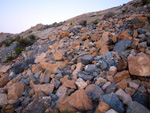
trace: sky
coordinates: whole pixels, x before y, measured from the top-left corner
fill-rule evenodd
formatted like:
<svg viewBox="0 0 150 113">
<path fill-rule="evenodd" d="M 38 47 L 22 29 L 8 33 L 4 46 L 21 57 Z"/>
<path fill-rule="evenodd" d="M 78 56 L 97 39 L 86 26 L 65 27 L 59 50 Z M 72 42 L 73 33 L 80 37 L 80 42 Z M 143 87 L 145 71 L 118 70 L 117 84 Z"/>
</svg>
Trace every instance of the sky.
<svg viewBox="0 0 150 113">
<path fill-rule="evenodd" d="M 85 13 L 98 11 L 110 8 L 121 5 L 130 1 L 132 0 L 0 0 L 0 32 L 9 33 L 19 33 L 28 29 L 37 24 L 43 24 L 47 25 L 51 24 L 55 22 L 59 22 L 64 21 L 71 18 Z"/>
</svg>

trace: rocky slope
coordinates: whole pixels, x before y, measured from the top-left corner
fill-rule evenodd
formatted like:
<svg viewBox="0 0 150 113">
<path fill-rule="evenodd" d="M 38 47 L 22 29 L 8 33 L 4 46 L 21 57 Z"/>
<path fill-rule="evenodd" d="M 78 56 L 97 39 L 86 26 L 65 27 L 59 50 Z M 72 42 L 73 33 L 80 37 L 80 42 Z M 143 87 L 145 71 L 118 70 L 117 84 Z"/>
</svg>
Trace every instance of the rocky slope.
<svg viewBox="0 0 150 113">
<path fill-rule="evenodd" d="M 0 49 L 0 111 L 3 113 L 56 113 L 60 112 L 65 113 L 69 112 L 72 113 L 144 113 L 150 113 L 150 4 L 146 2 L 144 5 L 141 1 L 135 0 L 124 5 L 103 11 L 90 13 L 79 16 L 60 23 L 55 23 L 51 25 L 38 25 L 26 31 L 16 35 L 12 35 L 10 40 L 7 39 L 3 40 Z M 22 49 L 19 53 L 16 49 L 18 47 Z"/>
</svg>

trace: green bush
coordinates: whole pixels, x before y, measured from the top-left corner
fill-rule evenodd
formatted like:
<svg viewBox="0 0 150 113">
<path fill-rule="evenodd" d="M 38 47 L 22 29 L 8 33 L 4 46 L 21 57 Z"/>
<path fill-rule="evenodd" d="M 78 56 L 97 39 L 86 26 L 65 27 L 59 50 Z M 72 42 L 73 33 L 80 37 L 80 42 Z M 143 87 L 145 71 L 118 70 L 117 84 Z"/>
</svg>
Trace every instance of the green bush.
<svg viewBox="0 0 150 113">
<path fill-rule="evenodd" d="M 122 9 L 122 13 L 125 13 L 127 11 L 123 10 Z"/>
<path fill-rule="evenodd" d="M 15 52 L 18 56 L 22 51 L 23 50 L 19 47 L 15 49 Z"/>
<path fill-rule="evenodd" d="M 12 56 L 12 52 L 11 55 L 7 57 L 7 61 L 11 61 L 15 58 Z"/>
<path fill-rule="evenodd" d="M 32 34 L 33 35 L 31 35 L 28 37 L 32 40 L 35 40 L 36 38 L 36 36 Z"/>
<path fill-rule="evenodd" d="M 5 46 L 10 46 L 10 42 L 6 41 L 5 42 Z"/>
<path fill-rule="evenodd" d="M 96 25 L 97 23 L 98 25 L 98 21 L 96 20 L 92 23 Z"/>
<path fill-rule="evenodd" d="M 14 39 L 18 42 L 22 39 L 20 38 L 22 37 L 18 36 Z"/>
<path fill-rule="evenodd" d="M 21 46 L 25 46 L 31 43 L 30 42 L 30 41 L 26 39 L 22 38 L 24 39 L 20 39 L 19 42 L 19 43 Z"/>
</svg>

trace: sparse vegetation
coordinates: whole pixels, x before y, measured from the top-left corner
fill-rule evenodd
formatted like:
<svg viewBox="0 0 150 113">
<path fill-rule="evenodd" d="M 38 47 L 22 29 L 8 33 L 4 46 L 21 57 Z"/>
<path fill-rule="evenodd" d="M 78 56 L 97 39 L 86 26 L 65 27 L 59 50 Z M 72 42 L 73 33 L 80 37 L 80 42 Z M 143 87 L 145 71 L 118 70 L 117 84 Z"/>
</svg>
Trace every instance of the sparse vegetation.
<svg viewBox="0 0 150 113">
<path fill-rule="evenodd" d="M 18 56 L 22 51 L 23 50 L 19 47 L 15 49 L 15 52 Z"/>
<path fill-rule="evenodd" d="M 11 52 L 11 55 L 7 57 L 7 62 L 10 61 L 12 61 L 14 58 Z"/>
<path fill-rule="evenodd" d="M 36 38 L 36 36 L 32 34 L 32 35 L 29 36 L 30 40 L 35 40 Z"/>
<path fill-rule="evenodd" d="M 24 46 L 28 46 L 26 45 L 30 44 L 30 41 L 24 38 L 19 40 L 19 45 Z"/>
<path fill-rule="evenodd" d="M 123 10 L 122 9 L 122 13 L 125 13 L 127 11 Z"/>
<path fill-rule="evenodd" d="M 92 23 L 96 25 L 97 23 L 98 25 L 98 21 L 96 20 Z"/>
</svg>

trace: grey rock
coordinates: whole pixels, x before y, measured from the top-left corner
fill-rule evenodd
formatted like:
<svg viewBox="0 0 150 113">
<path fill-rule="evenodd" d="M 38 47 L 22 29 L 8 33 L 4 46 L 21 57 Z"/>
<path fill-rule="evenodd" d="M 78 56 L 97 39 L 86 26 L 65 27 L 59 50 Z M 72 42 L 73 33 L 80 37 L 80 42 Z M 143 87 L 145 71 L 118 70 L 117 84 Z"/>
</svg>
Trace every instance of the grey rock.
<svg viewBox="0 0 150 113">
<path fill-rule="evenodd" d="M 124 105 L 123 104 L 114 93 L 110 94 L 107 94 L 100 96 L 100 100 L 102 100 L 106 103 L 112 108 L 118 112 L 120 113 L 124 113 Z"/>
<path fill-rule="evenodd" d="M 29 64 L 33 64 L 34 62 L 34 58 L 30 59 L 24 61 L 20 61 L 16 63 L 12 66 L 12 71 L 16 74 L 18 74 L 24 71 L 25 69 L 26 71 L 29 67 Z"/>
<path fill-rule="evenodd" d="M 104 20 L 111 17 L 115 15 L 115 13 L 113 12 L 109 12 L 105 14 L 103 18 Z"/>
<path fill-rule="evenodd" d="M 150 37 L 146 37 L 148 47 L 149 45 L 150 47 Z"/>
<path fill-rule="evenodd" d="M 83 79 L 86 80 L 91 80 L 94 76 L 86 74 L 82 71 L 80 72 L 78 72 L 77 75 L 78 77 Z"/>
<path fill-rule="evenodd" d="M 69 29 L 69 32 L 73 32 L 75 34 L 79 33 L 81 29 L 82 28 L 79 27 L 75 28 Z"/>
<path fill-rule="evenodd" d="M 81 59 L 82 64 L 86 65 L 91 63 L 94 59 L 95 58 L 91 55 L 84 55 Z"/>
<path fill-rule="evenodd" d="M 61 73 L 58 74 L 57 75 L 56 73 L 55 78 L 60 80 L 60 79 L 63 77 Z"/>
<path fill-rule="evenodd" d="M 94 89 L 94 91 L 88 93 L 89 98 L 95 101 L 98 101 L 100 97 L 100 96 L 104 94 L 103 90 L 98 86 L 96 85 Z"/>
<path fill-rule="evenodd" d="M 146 32 L 147 31 L 143 29 L 139 29 L 138 32 L 140 34 L 145 34 Z"/>
<path fill-rule="evenodd" d="M 105 93 L 108 94 L 115 91 L 116 87 L 116 85 L 115 87 L 116 83 L 111 83 L 106 89 Z"/>
<path fill-rule="evenodd" d="M 97 69 L 96 65 L 88 65 L 85 67 L 85 71 L 88 72 L 92 72 L 96 70 Z"/>
<path fill-rule="evenodd" d="M 131 20 L 130 23 L 131 24 L 136 24 L 141 23 L 141 20 L 137 19 L 139 18 L 135 18 Z"/>
<path fill-rule="evenodd" d="M 105 61 L 101 61 L 100 63 L 100 67 L 99 65 L 100 69 L 105 70 L 107 70 L 108 66 L 106 62 Z"/>
<path fill-rule="evenodd" d="M 124 51 L 131 46 L 131 42 L 133 41 L 126 39 L 124 40 L 120 40 L 115 46 L 113 50 L 116 52 L 118 52 L 118 54 L 120 54 Z"/>
<path fill-rule="evenodd" d="M 135 101 L 131 101 L 128 105 L 127 109 L 127 113 L 150 113 L 150 111 L 145 107 L 139 103 Z"/>
<path fill-rule="evenodd" d="M 147 107 L 148 105 L 148 101 L 146 97 L 139 91 L 137 91 L 132 97 L 133 101 L 136 101 L 141 104 Z"/>
</svg>

